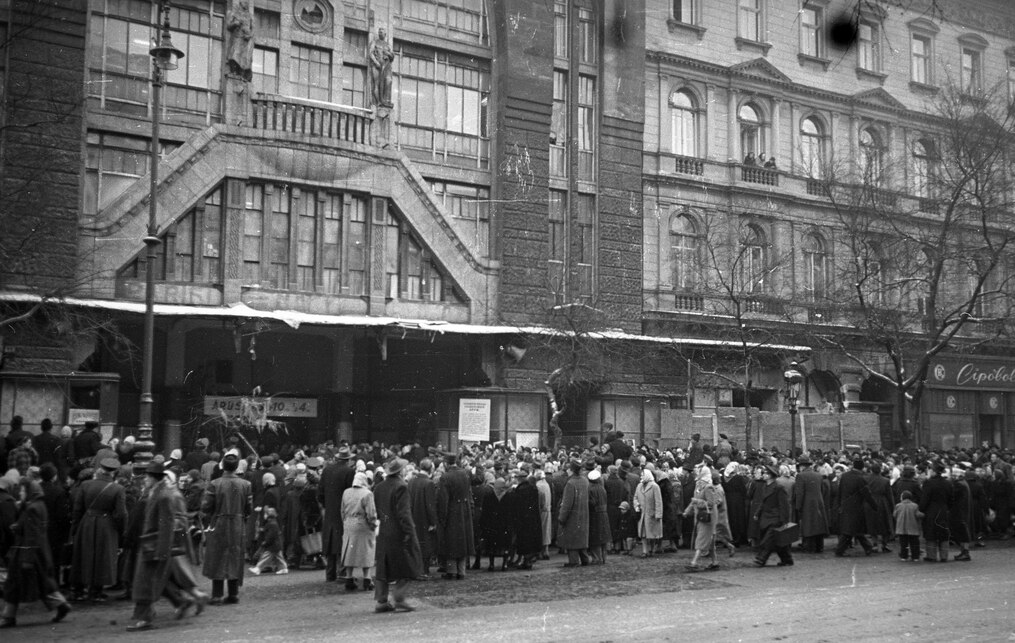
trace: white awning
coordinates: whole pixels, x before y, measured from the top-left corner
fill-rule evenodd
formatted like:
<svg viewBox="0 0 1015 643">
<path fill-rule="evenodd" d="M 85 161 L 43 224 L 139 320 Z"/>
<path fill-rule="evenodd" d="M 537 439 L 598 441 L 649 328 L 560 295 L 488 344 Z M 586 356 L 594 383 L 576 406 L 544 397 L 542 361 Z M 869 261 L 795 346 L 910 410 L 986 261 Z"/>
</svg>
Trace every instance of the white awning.
<svg viewBox="0 0 1015 643">
<path fill-rule="evenodd" d="M 326 315 L 287 310 L 266 311 L 252 308 L 242 303 L 225 306 L 202 306 L 156 303 L 153 311 L 157 317 L 179 317 L 233 319 L 258 319 L 279 321 L 297 330 L 302 324 L 331 326 L 366 327 L 383 327 L 444 333 L 483 335 L 505 335 L 518 334 L 541 335 L 564 335 L 563 331 L 549 327 L 469 324 L 451 323 L 440 321 L 357 315 Z M 740 341 L 676 337 L 645 336 L 618 330 L 589 332 L 588 337 L 629 341 L 639 341 L 680 346 L 732 349 L 741 347 Z M 73 306 L 138 314 L 144 315 L 146 305 L 142 302 L 66 297 L 50 297 L 48 301 Z M 0 301 L 31 304 L 41 302 L 44 297 L 28 293 L 0 293 Z M 775 351 L 810 352 L 812 347 L 804 345 L 770 344 L 748 344 L 748 348 L 761 348 Z"/>
</svg>

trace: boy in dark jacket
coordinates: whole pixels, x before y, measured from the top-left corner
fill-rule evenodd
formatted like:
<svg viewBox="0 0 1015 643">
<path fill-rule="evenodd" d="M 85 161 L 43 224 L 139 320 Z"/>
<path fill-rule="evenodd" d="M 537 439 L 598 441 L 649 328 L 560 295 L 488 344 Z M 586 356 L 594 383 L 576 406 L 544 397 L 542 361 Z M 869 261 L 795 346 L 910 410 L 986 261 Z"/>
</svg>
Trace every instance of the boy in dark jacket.
<svg viewBox="0 0 1015 643">
<path fill-rule="evenodd" d="M 276 575 L 288 574 L 288 566 L 281 552 L 281 532 L 277 518 L 277 511 L 271 507 L 265 507 L 264 512 L 264 524 L 260 536 L 260 542 L 261 556 L 257 564 L 249 569 L 252 574 L 259 575 L 265 568 L 270 567 L 274 569 Z"/>
</svg>

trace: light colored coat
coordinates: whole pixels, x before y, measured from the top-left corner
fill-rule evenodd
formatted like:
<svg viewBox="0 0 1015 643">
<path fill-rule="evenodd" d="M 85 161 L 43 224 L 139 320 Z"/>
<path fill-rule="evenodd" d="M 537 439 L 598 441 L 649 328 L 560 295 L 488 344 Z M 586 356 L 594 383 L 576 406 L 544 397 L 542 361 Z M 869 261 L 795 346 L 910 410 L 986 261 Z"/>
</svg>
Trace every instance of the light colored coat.
<svg viewBox="0 0 1015 643">
<path fill-rule="evenodd" d="M 542 537 L 542 545 L 545 547 L 550 545 L 553 538 L 552 511 L 552 492 L 548 482 L 544 479 L 541 479 L 536 482 L 536 488 L 539 494 L 539 507 Z"/>
<path fill-rule="evenodd" d="M 634 499 L 634 508 L 636 512 L 640 512 L 640 518 L 638 526 L 638 537 L 653 539 L 661 539 L 663 535 L 663 502 L 660 488 L 656 482 L 653 480 L 639 483 L 635 490 Z"/>
<path fill-rule="evenodd" d="M 925 515 L 919 511 L 919 506 L 909 499 L 900 501 L 894 508 L 895 530 L 896 535 L 900 535 L 921 536 L 922 532 L 921 525 L 921 520 Z"/>
<path fill-rule="evenodd" d="M 367 568 L 374 566 L 376 553 L 375 529 L 378 524 L 373 495 L 370 490 L 360 487 L 351 487 L 343 492 L 341 507 L 343 527 L 342 558 L 342 566 L 352 568 Z"/>
</svg>

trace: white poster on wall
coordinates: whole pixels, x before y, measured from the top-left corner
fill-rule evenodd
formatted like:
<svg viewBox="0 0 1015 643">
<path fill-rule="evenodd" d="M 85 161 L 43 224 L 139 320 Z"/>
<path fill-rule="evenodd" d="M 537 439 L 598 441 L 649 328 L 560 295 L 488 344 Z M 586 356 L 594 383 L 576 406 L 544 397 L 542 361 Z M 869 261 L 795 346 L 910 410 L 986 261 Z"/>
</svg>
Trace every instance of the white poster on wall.
<svg viewBox="0 0 1015 643">
<path fill-rule="evenodd" d="M 491 405 L 491 399 L 464 398 L 459 400 L 459 410 L 458 433 L 459 440 L 474 442 L 489 441 L 490 437 Z"/>
</svg>

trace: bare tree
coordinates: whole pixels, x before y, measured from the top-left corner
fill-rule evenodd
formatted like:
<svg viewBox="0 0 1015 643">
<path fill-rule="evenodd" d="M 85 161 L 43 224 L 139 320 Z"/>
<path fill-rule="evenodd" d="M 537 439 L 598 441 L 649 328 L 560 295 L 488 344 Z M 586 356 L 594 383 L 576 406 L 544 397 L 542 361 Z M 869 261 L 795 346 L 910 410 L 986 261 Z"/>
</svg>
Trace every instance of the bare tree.
<svg viewBox="0 0 1015 643">
<path fill-rule="evenodd" d="M 921 399 L 931 361 L 944 350 L 969 350 L 1007 334 L 1012 311 L 1011 294 L 1013 239 L 1011 199 L 1014 187 L 1011 161 L 1015 156 L 1015 122 L 1006 102 L 995 92 L 976 92 L 950 84 L 942 89 L 924 134 L 908 142 L 904 159 L 890 158 L 884 148 L 865 144 L 861 130 L 861 152 L 852 164 L 825 168 L 824 189 L 839 225 L 839 255 L 827 303 L 855 331 L 811 331 L 817 343 L 839 349 L 873 378 L 895 389 L 899 434 L 908 441 L 914 436 L 908 412 Z"/>
</svg>

